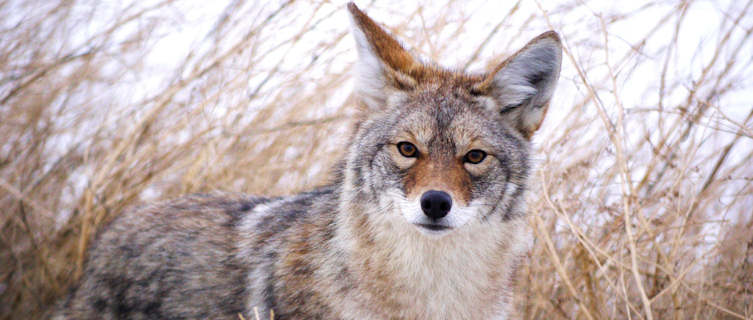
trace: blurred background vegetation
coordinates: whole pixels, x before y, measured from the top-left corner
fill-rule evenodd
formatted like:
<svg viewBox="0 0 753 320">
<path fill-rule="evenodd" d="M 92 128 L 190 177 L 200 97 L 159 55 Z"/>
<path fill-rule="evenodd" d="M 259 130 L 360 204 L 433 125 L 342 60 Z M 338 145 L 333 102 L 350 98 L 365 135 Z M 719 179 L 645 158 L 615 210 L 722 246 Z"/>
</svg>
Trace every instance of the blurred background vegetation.
<svg viewBox="0 0 753 320">
<path fill-rule="evenodd" d="M 188 193 L 220 190 L 268 195 L 293 194 L 328 182 L 330 167 L 342 157 L 354 120 L 351 67 L 356 58 L 343 1 L 227 1 L 222 3 L 194 1 L 3 0 L 0 9 L 0 319 L 40 318 L 80 275 L 90 236 L 126 207 Z M 357 4 L 422 57 L 456 69 L 480 70 L 503 59 L 537 34 L 553 28 L 564 38 L 565 54 L 560 84 L 541 131 L 535 136 L 536 156 L 528 202 L 534 242 L 517 276 L 516 305 L 519 319 L 753 319 L 753 177 L 753 18 L 750 1 L 490 1 L 417 1 L 374 0 Z"/>
</svg>

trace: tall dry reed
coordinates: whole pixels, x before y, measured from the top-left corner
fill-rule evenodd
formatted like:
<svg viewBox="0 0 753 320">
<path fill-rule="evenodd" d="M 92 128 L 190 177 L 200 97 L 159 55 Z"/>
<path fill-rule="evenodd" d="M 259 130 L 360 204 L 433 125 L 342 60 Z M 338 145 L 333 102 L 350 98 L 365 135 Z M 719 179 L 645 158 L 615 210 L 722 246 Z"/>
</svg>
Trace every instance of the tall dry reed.
<svg viewBox="0 0 753 320">
<path fill-rule="evenodd" d="M 229 1 L 223 6 L 206 6 L 192 1 L 160 1 L 111 4 L 90 0 L 46 1 L 42 0 L 0 1 L 0 209 L 0 319 L 38 318 L 78 279 L 91 235 L 125 208 L 186 193 L 219 190 L 270 195 L 292 194 L 327 182 L 329 170 L 343 154 L 353 119 L 350 72 L 355 57 L 344 4 L 325 1 Z M 528 198 L 534 242 L 518 274 L 516 300 L 520 319 L 753 319 L 753 119 L 753 34 L 752 2 L 652 1 L 616 6 L 603 1 L 511 2 L 445 0 L 410 4 L 398 1 L 366 1 L 358 4 L 423 56 L 460 69 L 478 69 L 501 60 L 533 36 L 550 28 L 559 31 L 565 42 L 565 59 L 559 88 L 542 131 L 536 136 L 536 166 Z"/>
</svg>

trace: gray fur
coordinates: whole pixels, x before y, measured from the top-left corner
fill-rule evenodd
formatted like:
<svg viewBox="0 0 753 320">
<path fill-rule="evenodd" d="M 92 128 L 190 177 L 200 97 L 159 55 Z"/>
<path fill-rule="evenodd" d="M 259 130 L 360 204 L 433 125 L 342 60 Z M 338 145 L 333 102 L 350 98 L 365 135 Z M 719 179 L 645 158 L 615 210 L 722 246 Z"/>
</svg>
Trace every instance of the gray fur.
<svg viewBox="0 0 753 320">
<path fill-rule="evenodd" d="M 351 3 L 350 10 L 359 22 L 355 24 L 362 62 L 373 64 L 361 69 L 360 81 L 382 81 L 361 91 L 366 108 L 334 184 L 292 197 L 269 199 L 232 195 L 195 195 L 121 214 L 94 239 L 81 282 L 59 306 L 54 319 L 228 319 L 251 318 L 256 307 L 263 316 L 274 310 L 275 319 L 503 319 L 509 317 L 511 284 L 517 262 L 525 247 L 523 196 L 530 167 L 530 131 L 529 108 L 540 108 L 550 99 L 559 70 L 559 43 L 555 34 L 539 37 L 499 68 L 482 75 L 462 75 L 432 65 L 420 70 L 399 70 L 399 63 L 387 68 L 369 40 L 382 30 L 371 25 Z M 444 190 L 453 197 L 453 209 L 439 222 L 448 227 L 445 231 L 428 231 L 419 226 L 425 219 L 417 200 L 428 189 Z M 408 140 L 415 144 L 421 155 L 409 159 L 396 151 L 396 143 Z M 488 155 L 485 161 L 475 165 L 463 160 L 468 149 L 482 149 Z M 509 104 L 519 106 L 530 103 L 512 113 L 505 110 Z M 525 83 L 529 73 L 538 74 L 536 81 Z M 511 92 L 525 86 L 523 98 Z M 401 78 L 390 83 L 397 72 Z"/>
</svg>

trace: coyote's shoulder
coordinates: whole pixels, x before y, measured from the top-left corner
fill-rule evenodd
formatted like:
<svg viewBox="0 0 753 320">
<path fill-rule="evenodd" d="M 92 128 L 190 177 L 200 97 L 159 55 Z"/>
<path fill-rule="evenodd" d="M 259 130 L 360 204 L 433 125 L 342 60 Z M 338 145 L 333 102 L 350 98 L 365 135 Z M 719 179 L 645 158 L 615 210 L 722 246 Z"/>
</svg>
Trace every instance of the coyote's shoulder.
<svg viewBox="0 0 753 320">
<path fill-rule="evenodd" d="M 92 243 L 81 282 L 59 306 L 55 319 L 96 319 L 137 318 L 236 319 L 274 312 L 275 319 L 503 319 L 508 317 L 514 272 L 528 236 L 524 227 L 524 198 L 529 170 L 530 137 L 542 123 L 560 71 L 561 49 L 557 33 L 548 32 L 538 36 L 510 58 L 483 74 L 465 74 L 421 62 L 354 5 L 349 3 L 359 57 L 355 88 L 362 114 L 332 185 L 290 197 L 262 198 L 239 195 L 195 195 L 130 211 L 119 216 L 98 234 Z"/>
</svg>

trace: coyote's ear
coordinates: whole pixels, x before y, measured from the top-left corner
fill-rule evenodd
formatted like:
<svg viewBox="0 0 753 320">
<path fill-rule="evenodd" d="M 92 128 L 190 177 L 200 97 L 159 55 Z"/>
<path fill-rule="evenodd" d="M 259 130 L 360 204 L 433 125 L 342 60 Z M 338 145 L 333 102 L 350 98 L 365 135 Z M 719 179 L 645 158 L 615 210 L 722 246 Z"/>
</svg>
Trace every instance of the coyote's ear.
<svg viewBox="0 0 753 320">
<path fill-rule="evenodd" d="M 356 92 L 370 110 L 379 110 L 384 108 L 387 98 L 391 91 L 398 90 L 409 90 L 417 84 L 417 75 L 423 65 L 415 59 L 392 37 L 358 8 L 352 1 L 347 6 L 351 14 L 352 28 L 356 42 L 359 58 L 357 65 L 357 82 L 355 88 Z"/>
<path fill-rule="evenodd" d="M 560 39 L 557 33 L 553 31 L 549 31 L 538 36 L 516 53 L 498 66 L 494 70 L 482 84 L 483 88 L 477 89 L 487 92 L 496 102 L 496 106 L 506 119 L 528 139 L 539 127 L 544 118 L 558 79 L 561 66 L 562 49 Z"/>
</svg>

